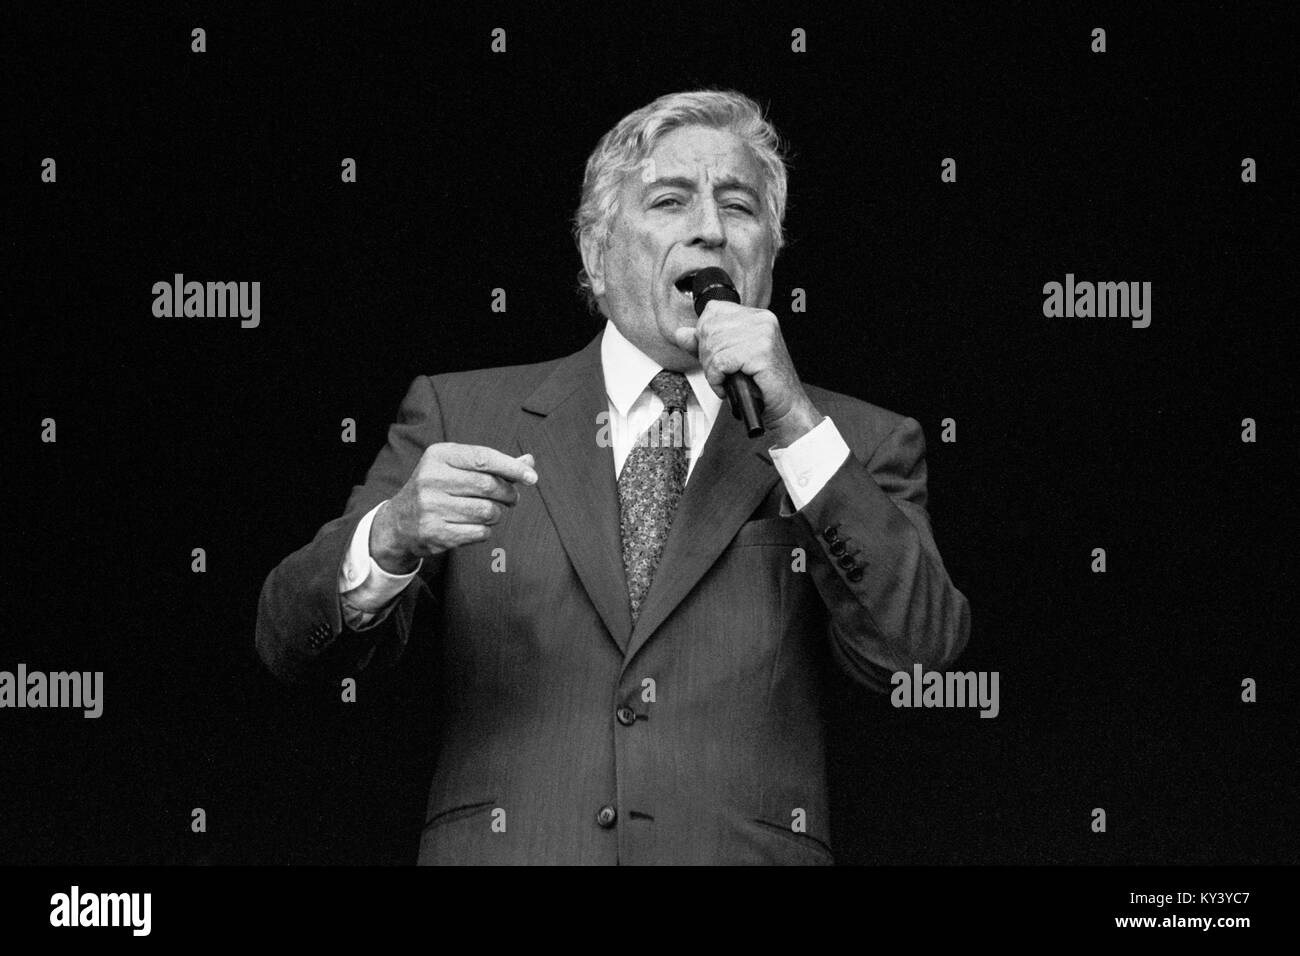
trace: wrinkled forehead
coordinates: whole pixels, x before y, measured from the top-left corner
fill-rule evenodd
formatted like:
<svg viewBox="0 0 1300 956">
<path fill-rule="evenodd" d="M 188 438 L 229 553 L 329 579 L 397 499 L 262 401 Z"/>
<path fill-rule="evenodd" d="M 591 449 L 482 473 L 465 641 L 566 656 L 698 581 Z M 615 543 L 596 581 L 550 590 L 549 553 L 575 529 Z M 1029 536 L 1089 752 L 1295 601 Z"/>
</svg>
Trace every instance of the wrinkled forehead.
<svg viewBox="0 0 1300 956">
<path fill-rule="evenodd" d="M 740 186 L 760 195 L 765 185 L 762 168 L 749 145 L 729 130 L 690 125 L 672 130 L 663 136 L 640 163 L 635 175 L 629 177 L 632 185 L 638 188 L 662 180 L 673 180 L 684 183 L 689 182 L 697 188 L 717 189 L 723 186 Z"/>
</svg>

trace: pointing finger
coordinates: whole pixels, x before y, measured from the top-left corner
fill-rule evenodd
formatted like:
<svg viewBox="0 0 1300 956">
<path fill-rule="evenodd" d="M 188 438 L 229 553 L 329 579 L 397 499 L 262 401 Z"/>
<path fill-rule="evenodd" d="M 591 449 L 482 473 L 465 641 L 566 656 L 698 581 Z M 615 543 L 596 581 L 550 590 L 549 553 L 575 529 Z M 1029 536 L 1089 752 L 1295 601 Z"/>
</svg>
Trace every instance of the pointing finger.
<svg viewBox="0 0 1300 956">
<path fill-rule="evenodd" d="M 495 449 L 486 446 L 453 444 L 448 450 L 444 460 L 451 466 L 465 470 L 485 472 L 512 481 L 521 481 L 529 485 L 536 484 L 538 477 L 531 463 L 531 456 L 527 455 L 515 459 Z"/>
</svg>

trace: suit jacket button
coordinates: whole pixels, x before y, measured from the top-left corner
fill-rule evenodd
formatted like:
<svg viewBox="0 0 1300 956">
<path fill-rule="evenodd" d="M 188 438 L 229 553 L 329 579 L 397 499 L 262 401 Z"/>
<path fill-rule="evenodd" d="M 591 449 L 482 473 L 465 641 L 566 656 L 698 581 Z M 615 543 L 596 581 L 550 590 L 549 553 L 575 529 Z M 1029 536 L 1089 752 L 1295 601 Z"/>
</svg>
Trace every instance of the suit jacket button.
<svg viewBox="0 0 1300 956">
<path fill-rule="evenodd" d="M 856 563 L 854 555 L 846 554 L 839 555 L 838 563 L 841 568 L 848 570 L 856 568 Z"/>
<path fill-rule="evenodd" d="M 631 708 L 627 706 L 620 706 L 616 711 L 616 718 L 621 725 L 630 726 L 635 723 L 637 716 L 636 712 Z"/>
<path fill-rule="evenodd" d="M 863 577 L 863 570 L 859 567 L 855 567 L 848 572 L 846 576 L 849 581 L 856 583 L 860 581 Z"/>
<path fill-rule="evenodd" d="M 596 820 L 599 826 L 604 829 L 609 829 L 615 826 L 617 819 L 617 810 L 611 805 L 605 805 L 600 808 L 596 815 Z"/>
<path fill-rule="evenodd" d="M 844 540 L 837 540 L 829 545 L 829 550 L 832 555 L 840 556 L 846 551 L 846 544 Z"/>
<path fill-rule="evenodd" d="M 829 525 L 822 533 L 823 538 L 829 543 L 833 543 L 838 540 L 838 525 Z"/>
</svg>

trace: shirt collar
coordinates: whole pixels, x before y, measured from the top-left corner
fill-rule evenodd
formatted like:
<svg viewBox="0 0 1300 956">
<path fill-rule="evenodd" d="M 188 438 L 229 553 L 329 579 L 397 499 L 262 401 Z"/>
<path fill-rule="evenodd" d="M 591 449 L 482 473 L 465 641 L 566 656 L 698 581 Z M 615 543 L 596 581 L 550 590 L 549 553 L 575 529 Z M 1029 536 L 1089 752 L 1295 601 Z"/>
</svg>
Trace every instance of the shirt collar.
<svg viewBox="0 0 1300 956">
<path fill-rule="evenodd" d="M 652 379 L 663 368 L 623 336 L 612 321 L 607 319 L 601 343 L 601 357 L 607 395 L 621 416 L 626 417 L 634 403 L 648 387 Z M 712 390 L 702 369 L 698 365 L 684 373 L 700 408 L 711 425 L 714 421 L 722 401 Z"/>
</svg>

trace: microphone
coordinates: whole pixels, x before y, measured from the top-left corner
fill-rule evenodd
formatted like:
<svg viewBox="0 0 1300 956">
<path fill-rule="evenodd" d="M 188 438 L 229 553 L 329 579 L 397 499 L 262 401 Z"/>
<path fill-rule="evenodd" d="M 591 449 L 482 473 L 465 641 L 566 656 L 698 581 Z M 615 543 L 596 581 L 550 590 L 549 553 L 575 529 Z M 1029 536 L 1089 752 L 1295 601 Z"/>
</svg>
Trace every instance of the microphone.
<svg viewBox="0 0 1300 956">
<path fill-rule="evenodd" d="M 761 436 L 765 430 L 761 421 L 763 406 L 761 393 L 750 375 L 738 372 L 726 375 L 724 382 L 724 388 L 734 417 L 744 422 L 749 439 Z M 715 300 L 739 303 L 740 299 L 732 281 L 726 271 L 717 267 L 707 267 L 696 273 L 692 281 L 693 305 L 698 318 L 708 303 Z"/>
</svg>

